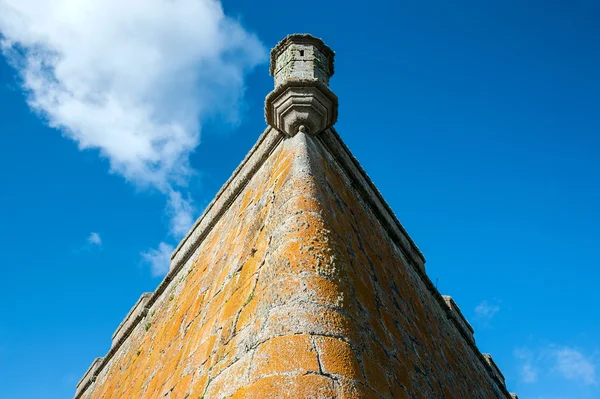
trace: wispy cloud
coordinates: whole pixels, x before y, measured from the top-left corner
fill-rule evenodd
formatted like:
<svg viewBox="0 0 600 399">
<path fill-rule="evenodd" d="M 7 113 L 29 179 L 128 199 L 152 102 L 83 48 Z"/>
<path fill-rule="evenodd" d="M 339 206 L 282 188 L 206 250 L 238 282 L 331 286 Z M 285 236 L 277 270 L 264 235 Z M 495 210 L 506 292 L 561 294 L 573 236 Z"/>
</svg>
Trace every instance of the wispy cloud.
<svg viewBox="0 0 600 399">
<path fill-rule="evenodd" d="M 110 170 L 141 188 L 153 187 L 166 195 L 167 213 L 172 217 L 170 232 L 177 238 L 183 235 L 191 224 L 195 212 L 186 189 L 189 178 L 196 172 L 190 167 L 189 156 L 199 144 L 202 122 L 208 117 L 218 114 L 229 120 L 236 120 L 244 88 L 244 76 L 266 58 L 266 51 L 258 39 L 242 27 L 239 22 L 226 16 L 219 0 L 53 0 L 1 0 L 0 5 L 0 40 L 2 52 L 18 70 L 29 104 L 49 125 L 77 143 L 80 149 L 95 149 L 110 162 Z"/>
<path fill-rule="evenodd" d="M 498 303 L 491 303 L 485 300 L 475 307 L 475 314 L 477 318 L 487 321 L 491 320 L 500 310 L 500 307 Z"/>
<path fill-rule="evenodd" d="M 554 347 L 550 349 L 550 353 L 555 363 L 553 370 L 557 372 L 566 379 L 571 380 L 578 380 L 583 382 L 587 385 L 592 385 L 596 383 L 596 367 L 589 358 L 588 358 L 580 351 L 576 349 L 567 347 Z"/>
<path fill-rule="evenodd" d="M 522 383 L 533 383 L 538 381 L 540 375 L 558 375 L 564 379 L 581 382 L 586 385 L 593 385 L 597 383 L 596 374 L 596 367 L 592 359 L 584 354 L 581 350 L 571 347 L 552 345 L 547 346 L 537 350 L 533 350 L 526 348 L 519 348 L 514 351 L 514 356 L 519 360 L 519 369 Z"/>
<path fill-rule="evenodd" d="M 182 237 L 188 232 L 195 220 L 196 210 L 190 197 L 184 198 L 180 192 L 176 191 L 170 191 L 168 200 L 167 211 L 170 218 L 170 233 L 175 237 Z"/>
<path fill-rule="evenodd" d="M 75 2 L 68 0 L 3 0 L 0 4 L 0 30 L 4 37 L 2 45 L 5 54 L 19 67 L 30 106 L 41 113 L 52 127 L 60 129 L 64 135 L 76 141 L 82 149 L 97 148 L 110 162 L 113 171 L 140 185 L 152 185 L 166 192 L 173 183 L 182 183 L 192 172 L 187 159 L 199 142 L 200 118 L 214 112 L 234 112 L 243 90 L 243 75 L 264 59 L 265 51 L 257 38 L 248 33 L 235 21 L 225 16 L 218 0 L 83 0 Z"/>
<path fill-rule="evenodd" d="M 102 244 L 102 240 L 99 234 L 95 232 L 91 232 L 87 240 L 89 244 L 97 246 L 101 246 Z"/>
<path fill-rule="evenodd" d="M 151 249 L 146 252 L 142 253 L 143 260 L 149 264 L 151 269 L 151 273 L 154 277 L 165 275 L 169 271 L 170 267 L 170 256 L 174 249 L 173 246 L 163 242 L 161 242 L 157 249 Z"/>
<path fill-rule="evenodd" d="M 98 232 L 91 232 L 87 237 L 84 243 L 79 244 L 72 250 L 74 254 L 83 254 L 96 249 L 100 249 L 102 246 L 102 239 Z"/>
<path fill-rule="evenodd" d="M 534 365 L 534 357 L 533 353 L 529 350 L 525 348 L 519 348 L 514 351 L 514 356 L 520 360 L 519 372 L 522 382 L 527 383 L 533 383 L 537 381 L 538 370 Z"/>
</svg>

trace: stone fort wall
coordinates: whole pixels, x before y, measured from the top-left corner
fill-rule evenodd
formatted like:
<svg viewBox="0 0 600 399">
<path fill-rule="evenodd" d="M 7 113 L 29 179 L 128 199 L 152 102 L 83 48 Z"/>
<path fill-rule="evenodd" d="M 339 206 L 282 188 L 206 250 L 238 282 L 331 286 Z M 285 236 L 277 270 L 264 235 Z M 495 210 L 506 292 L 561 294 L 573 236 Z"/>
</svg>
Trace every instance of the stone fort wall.
<svg viewBox="0 0 600 399">
<path fill-rule="evenodd" d="M 424 273 L 423 258 L 333 129 L 314 137 L 301 132 L 290 138 L 274 129 L 268 129 L 175 254 L 174 268 L 154 294 L 144 294 L 115 334 L 114 346 L 105 358 L 95 362 L 79 384 L 77 397 L 88 398 L 437 398 L 510 398 L 499 369 L 475 347 L 471 329 L 452 300 L 441 296 Z"/>
<path fill-rule="evenodd" d="M 337 98 L 327 85 L 333 72 L 333 52 L 321 40 L 308 35 L 291 35 L 272 50 L 271 69 L 276 88 L 266 97 L 265 112 L 269 127 L 172 255 L 171 270 L 155 292 L 143 294 L 113 335 L 112 346 L 104 358 L 97 358 L 77 386 L 76 399 L 161 398 L 181 399 L 360 398 L 464 399 L 515 398 L 505 389 L 504 378 L 490 356 L 481 354 L 474 343 L 473 330 L 451 298 L 441 296 L 425 273 L 424 258 L 382 197 L 332 127 L 337 118 Z"/>
</svg>

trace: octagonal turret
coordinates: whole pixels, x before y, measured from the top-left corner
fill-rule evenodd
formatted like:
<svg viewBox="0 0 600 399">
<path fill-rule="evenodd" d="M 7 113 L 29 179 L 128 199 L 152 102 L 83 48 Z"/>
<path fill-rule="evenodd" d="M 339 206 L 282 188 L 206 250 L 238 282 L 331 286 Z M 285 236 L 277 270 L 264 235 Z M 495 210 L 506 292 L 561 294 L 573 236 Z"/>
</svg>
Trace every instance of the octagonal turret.
<svg viewBox="0 0 600 399">
<path fill-rule="evenodd" d="M 330 77 L 334 74 L 334 53 L 322 40 L 307 34 L 294 34 L 283 39 L 271 52 L 270 74 L 275 78 L 275 86 L 278 87 L 290 81 L 318 81 L 328 86 Z"/>
<path fill-rule="evenodd" d="M 329 88 L 329 80 L 334 72 L 334 53 L 322 40 L 307 34 L 295 34 L 287 37 L 274 47 L 271 53 L 270 73 L 274 78 L 275 88 L 266 98 L 265 109 L 266 119 L 268 124 L 289 136 L 293 136 L 299 132 L 315 135 L 329 128 L 336 122 L 338 101 L 337 97 Z"/>
</svg>

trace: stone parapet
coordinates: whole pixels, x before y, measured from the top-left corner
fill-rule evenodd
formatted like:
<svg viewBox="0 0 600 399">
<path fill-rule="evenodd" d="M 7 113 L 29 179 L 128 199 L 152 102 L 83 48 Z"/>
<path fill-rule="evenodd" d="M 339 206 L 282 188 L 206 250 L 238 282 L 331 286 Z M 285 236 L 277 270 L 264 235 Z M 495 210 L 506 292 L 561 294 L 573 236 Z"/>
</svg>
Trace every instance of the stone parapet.
<svg viewBox="0 0 600 399">
<path fill-rule="evenodd" d="M 336 95 L 324 85 L 318 82 L 293 81 L 277 88 L 267 96 L 265 104 L 265 117 L 268 124 L 289 136 L 293 136 L 300 131 L 313 135 L 319 134 L 335 124 L 337 120 L 337 112 L 338 100 Z"/>
</svg>

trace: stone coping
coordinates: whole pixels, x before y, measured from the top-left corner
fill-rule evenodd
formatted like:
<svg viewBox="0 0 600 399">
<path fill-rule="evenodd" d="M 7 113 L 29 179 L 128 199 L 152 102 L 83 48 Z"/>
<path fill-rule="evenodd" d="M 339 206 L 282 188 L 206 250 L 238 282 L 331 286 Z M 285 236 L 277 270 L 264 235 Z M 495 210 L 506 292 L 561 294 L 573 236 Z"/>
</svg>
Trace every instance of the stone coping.
<svg viewBox="0 0 600 399">
<path fill-rule="evenodd" d="M 92 363 L 84 375 L 76 385 L 76 397 L 80 396 L 92 383 L 94 381 L 97 374 L 96 371 L 104 358 L 96 358 Z"/>
<path fill-rule="evenodd" d="M 299 80 L 291 79 L 277 87 L 266 96 L 264 110 L 265 118 L 268 124 L 274 128 L 278 127 L 276 119 L 278 114 L 276 107 L 274 105 L 276 100 L 287 91 L 292 91 L 296 89 L 301 92 L 303 91 L 308 92 L 315 91 L 319 92 L 327 99 L 331 102 L 332 107 L 327 107 L 326 103 L 321 102 L 322 106 L 327 109 L 331 114 L 327 122 L 327 126 L 331 126 L 337 122 L 338 114 L 338 97 L 329 87 L 320 81 L 316 80 Z M 291 136 L 297 132 L 283 132 Z"/>
<path fill-rule="evenodd" d="M 454 300 L 451 296 L 443 295 L 444 298 L 447 304 L 457 315 L 467 328 L 467 329 L 472 335 L 474 332 L 474 330 L 470 324 L 464 316 L 460 310 L 460 309 Z"/>
<path fill-rule="evenodd" d="M 484 357 L 487 363 L 491 366 L 497 377 L 499 379 L 504 383 L 505 382 L 505 378 L 503 374 L 499 368 L 494 361 L 491 355 L 489 354 L 483 354 Z"/>
<path fill-rule="evenodd" d="M 141 314 L 146 310 L 146 304 L 152 295 L 152 293 L 143 293 L 140 297 L 136 303 L 131 309 L 128 313 L 125 318 L 120 324 L 113 334 L 112 338 L 113 340 L 113 345 L 117 342 L 119 338 L 126 329 L 126 327 L 130 324 Z"/>
<path fill-rule="evenodd" d="M 474 330 L 470 324 L 464 316 L 460 310 L 458 306 L 451 296 L 443 295 L 443 297 L 448 307 L 451 311 L 452 317 L 456 319 L 466 335 L 470 337 L 474 342 Z"/>
</svg>

